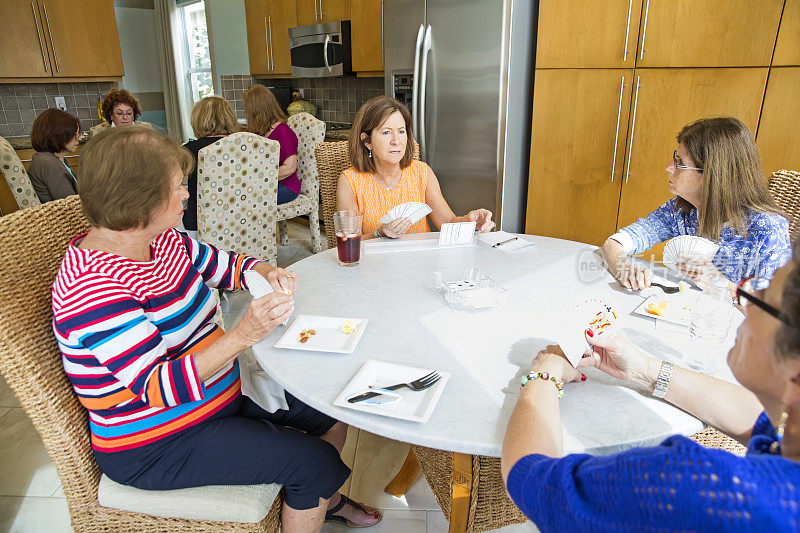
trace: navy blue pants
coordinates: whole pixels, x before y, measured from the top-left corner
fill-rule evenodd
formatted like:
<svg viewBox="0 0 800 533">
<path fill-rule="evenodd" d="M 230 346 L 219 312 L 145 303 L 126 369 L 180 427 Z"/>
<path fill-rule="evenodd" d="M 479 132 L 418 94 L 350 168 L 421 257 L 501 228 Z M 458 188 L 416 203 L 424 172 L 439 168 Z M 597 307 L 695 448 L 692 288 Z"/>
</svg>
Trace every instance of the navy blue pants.
<svg viewBox="0 0 800 533">
<path fill-rule="evenodd" d="M 296 193 L 291 190 L 286 186 L 279 182 L 278 181 L 277 196 L 277 204 L 283 204 L 292 201 L 298 197 L 298 193 Z"/>
<path fill-rule="evenodd" d="M 336 420 L 308 406 L 287 393 L 286 397 L 289 409 L 268 413 L 245 396 L 241 396 L 208 419 L 176 434 L 137 448 L 114 452 L 93 451 L 99 467 L 108 477 L 119 483 L 147 490 L 165 490 L 210 485 L 241 485 L 279 483 L 285 487 L 285 502 L 293 509 L 309 509 L 319 505 L 319 499 L 332 497 L 350 475 L 350 470 L 342 461 L 334 446 L 319 438 L 335 424 Z"/>
</svg>

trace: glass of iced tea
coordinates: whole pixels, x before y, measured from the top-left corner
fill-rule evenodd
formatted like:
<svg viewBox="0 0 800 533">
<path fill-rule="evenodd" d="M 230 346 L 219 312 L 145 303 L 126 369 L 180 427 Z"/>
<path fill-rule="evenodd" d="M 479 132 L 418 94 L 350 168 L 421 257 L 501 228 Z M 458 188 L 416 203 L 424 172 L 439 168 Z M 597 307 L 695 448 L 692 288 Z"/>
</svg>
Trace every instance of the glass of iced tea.
<svg viewBox="0 0 800 533">
<path fill-rule="evenodd" d="M 360 255 L 362 224 L 362 213 L 355 211 L 338 211 L 333 214 L 339 262 L 343 266 L 355 266 L 359 265 Z"/>
</svg>

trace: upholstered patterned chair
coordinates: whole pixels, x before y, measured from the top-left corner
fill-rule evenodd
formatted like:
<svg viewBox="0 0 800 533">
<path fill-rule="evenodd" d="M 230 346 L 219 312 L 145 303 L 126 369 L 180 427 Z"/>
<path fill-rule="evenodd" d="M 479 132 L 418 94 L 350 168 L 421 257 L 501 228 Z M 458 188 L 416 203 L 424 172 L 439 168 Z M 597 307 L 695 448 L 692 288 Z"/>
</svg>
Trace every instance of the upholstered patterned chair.
<svg viewBox="0 0 800 533">
<path fill-rule="evenodd" d="M 278 166 L 280 145 L 277 141 L 270 140 L 252 133 L 238 132 L 227 136 L 200 150 L 198 157 L 198 239 L 221 249 L 243 253 L 276 265 L 277 257 L 276 239 Z"/>
<path fill-rule="evenodd" d="M 4 176 L 9 187 L 20 209 L 26 208 L 39 205 L 40 202 L 33 188 L 27 173 L 22 163 L 10 143 L 5 139 L 0 136 L 0 170 Z"/>
<path fill-rule="evenodd" d="M 314 152 L 316 147 L 324 141 L 325 131 L 325 123 L 306 113 L 299 113 L 289 117 L 288 124 L 298 137 L 298 153 L 297 172 L 302 185 L 300 195 L 295 200 L 278 206 L 278 215 L 281 244 L 288 245 L 288 237 L 286 227 L 286 220 L 301 215 L 309 214 L 309 227 L 312 239 L 312 249 L 315 254 L 322 250 L 321 234 L 319 224 L 319 182 Z"/>
<path fill-rule="evenodd" d="M 0 327 L 4 333 L 0 337 L 0 373 L 13 390 L 25 412 L 42 438 L 46 450 L 57 470 L 69 509 L 72 528 L 77 532 L 101 532 L 124 531 L 148 533 L 183 532 L 245 532 L 278 533 L 280 525 L 280 514 L 283 497 L 279 485 L 213 486 L 166 491 L 145 491 L 115 483 L 100 472 L 91 448 L 86 409 L 80 404 L 63 369 L 61 355 L 52 331 L 51 286 L 70 240 L 91 228 L 82 212 L 79 197 L 74 195 L 0 218 Z"/>
</svg>

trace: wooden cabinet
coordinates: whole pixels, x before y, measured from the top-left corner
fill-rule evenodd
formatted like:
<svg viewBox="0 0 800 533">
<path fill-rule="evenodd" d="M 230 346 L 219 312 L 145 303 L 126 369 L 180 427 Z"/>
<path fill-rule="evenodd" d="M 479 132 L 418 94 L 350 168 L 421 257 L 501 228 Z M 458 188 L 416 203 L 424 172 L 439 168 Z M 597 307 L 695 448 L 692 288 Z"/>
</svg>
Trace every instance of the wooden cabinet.
<svg viewBox="0 0 800 533">
<path fill-rule="evenodd" d="M 781 16 L 784 0 L 644 0 L 644 5 L 636 61 L 636 67 L 710 67 L 769 66 Z"/>
<path fill-rule="evenodd" d="M 353 72 L 382 72 L 384 68 L 383 61 L 382 0 L 350 0 L 352 64 Z"/>
<path fill-rule="evenodd" d="M 10 0 L 4 2 L 3 13 L 5 20 L 12 21 L 0 36 L 0 76 L 11 78 L 30 78 L 121 77 L 124 73 L 114 10 L 112 0 Z"/>
<path fill-rule="evenodd" d="M 291 74 L 288 28 L 297 26 L 297 18 L 294 3 L 281 0 L 245 0 L 245 8 L 249 58 L 251 74 L 260 75 Z"/>
<path fill-rule="evenodd" d="M 46 43 L 46 28 L 40 14 L 37 4 L 28 0 L 4 0 L 3 5 L 3 18 L 8 22 L 0 33 L 0 77 L 52 77 L 49 56 L 49 48 Z"/>
<path fill-rule="evenodd" d="M 765 173 L 768 177 L 773 172 L 781 169 L 800 170 L 800 112 L 800 67 L 771 68 L 766 90 L 757 137 L 757 144 L 759 148 Z"/>
<path fill-rule="evenodd" d="M 602 70 L 598 69 L 537 70 L 534 90 L 530 176 L 527 206 L 526 233 L 543 235 L 598 244 L 615 231 L 621 181 L 623 177 L 625 149 L 633 79 L 633 69 Z"/>
<path fill-rule="evenodd" d="M 539 5 L 539 14 L 536 51 L 536 68 L 543 68 L 618 68 L 634 66 L 642 4 L 642 0 L 594 0 L 590 3 L 583 0 L 540 0 Z"/>
<path fill-rule="evenodd" d="M 350 15 L 350 0 L 297 0 L 297 17 L 298 25 L 310 25 L 342 20 L 348 20 Z"/>
<path fill-rule="evenodd" d="M 766 84 L 768 68 L 737 68 L 728 69 L 637 69 L 635 73 L 639 84 L 638 91 L 634 90 L 627 151 L 626 158 L 631 161 L 626 167 L 620 195 L 618 227 L 623 227 L 646 215 L 670 197 L 665 167 L 671 159 L 673 150 L 677 148 L 676 136 L 684 125 L 701 118 L 716 116 L 731 116 L 739 118 L 754 134 L 757 128 L 762 98 Z"/>
<path fill-rule="evenodd" d="M 800 66 L 800 0 L 786 0 L 776 44 L 772 64 L 774 66 Z"/>
</svg>

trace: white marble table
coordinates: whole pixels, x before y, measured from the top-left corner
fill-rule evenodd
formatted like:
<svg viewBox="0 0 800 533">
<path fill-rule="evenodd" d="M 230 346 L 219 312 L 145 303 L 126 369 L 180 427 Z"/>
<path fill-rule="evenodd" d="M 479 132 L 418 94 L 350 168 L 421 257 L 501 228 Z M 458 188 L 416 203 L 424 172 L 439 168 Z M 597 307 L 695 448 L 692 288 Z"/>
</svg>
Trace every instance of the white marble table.
<svg viewBox="0 0 800 533">
<path fill-rule="evenodd" d="M 536 244 L 509 254 L 480 243 L 472 247 L 363 255 L 360 267 L 339 267 L 335 248 L 307 258 L 291 266 L 300 277 L 295 314 L 369 318 L 369 325 L 354 354 L 346 355 L 279 349 L 272 347 L 285 329 L 281 327 L 252 349 L 260 365 L 289 392 L 315 408 L 349 424 L 392 439 L 453 452 L 499 457 L 504 430 L 520 390 L 519 377 L 528 371 L 531 360 L 539 350 L 553 343 L 567 305 L 579 296 L 600 296 L 614 304 L 621 315 L 620 324 L 633 341 L 659 357 L 677 362 L 689 339 L 686 331 L 669 331 L 656 326 L 654 319 L 628 314 L 643 301 L 639 296 L 623 291 L 596 261 L 588 245 L 543 237 L 523 236 Z M 561 406 L 564 424 L 565 452 L 611 453 L 635 446 L 656 444 L 671 434 L 691 435 L 704 429 L 700 421 L 684 412 L 593 369 L 587 369 L 587 382 L 567 384 Z M 409 422 L 332 406 L 333 400 L 369 358 L 447 371 L 452 374 L 435 411 L 427 423 Z M 428 279 L 432 271 L 457 271 L 472 264 L 510 290 L 508 310 L 462 315 L 451 310 L 429 286 Z M 736 325 L 731 327 L 731 343 Z"/>
</svg>

